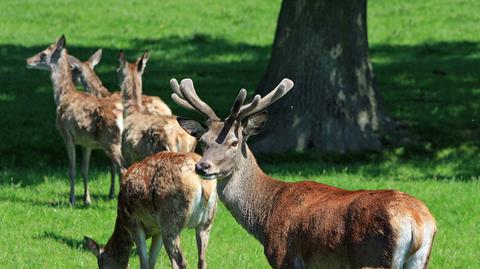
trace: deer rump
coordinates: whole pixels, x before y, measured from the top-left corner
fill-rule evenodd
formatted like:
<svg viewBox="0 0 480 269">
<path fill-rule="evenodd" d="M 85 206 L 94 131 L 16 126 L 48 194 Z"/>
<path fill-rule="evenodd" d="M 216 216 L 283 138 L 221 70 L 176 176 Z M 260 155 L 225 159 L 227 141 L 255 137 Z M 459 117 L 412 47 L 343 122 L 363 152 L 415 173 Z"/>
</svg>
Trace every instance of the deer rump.
<svg viewBox="0 0 480 269">
<path fill-rule="evenodd" d="M 396 247 L 404 247 L 398 245 L 398 238 L 404 235 L 404 229 L 408 228 L 409 234 L 413 237 L 408 247 L 410 255 L 419 249 L 421 245 L 421 231 L 412 228 L 419 225 L 423 226 L 424 219 L 413 211 L 418 209 L 427 210 L 423 205 L 419 205 L 416 199 L 406 194 L 394 190 L 371 191 L 349 191 L 314 182 L 301 182 L 299 183 L 287 183 L 275 194 L 276 200 L 265 222 L 264 238 L 258 238 L 265 245 L 265 253 L 271 263 L 281 265 L 289 265 L 293 266 L 292 262 L 299 262 L 314 268 L 325 268 L 343 266 L 347 268 L 373 267 L 378 268 L 390 268 Z M 412 225 L 399 225 L 399 223 L 407 223 Z"/>
</svg>

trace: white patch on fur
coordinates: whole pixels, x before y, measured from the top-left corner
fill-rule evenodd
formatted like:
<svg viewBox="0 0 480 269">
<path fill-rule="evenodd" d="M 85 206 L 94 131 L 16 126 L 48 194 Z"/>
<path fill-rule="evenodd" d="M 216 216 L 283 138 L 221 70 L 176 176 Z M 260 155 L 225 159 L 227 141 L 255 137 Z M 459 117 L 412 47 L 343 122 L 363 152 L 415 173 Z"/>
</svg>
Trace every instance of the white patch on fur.
<svg viewBox="0 0 480 269">
<path fill-rule="evenodd" d="M 400 226 L 398 230 L 399 232 L 397 236 L 396 245 L 393 255 L 392 265 L 392 269 L 402 269 L 409 251 L 410 251 L 413 242 L 412 231 L 412 220 L 408 217 L 404 217 L 400 222 Z"/>
<path fill-rule="evenodd" d="M 116 119 L 116 123 L 120 131 L 120 133 L 122 133 L 124 128 L 123 120 L 123 116 L 124 115 L 120 114 L 118 115 L 117 115 Z"/>
<path fill-rule="evenodd" d="M 435 224 L 427 222 L 424 224 L 423 235 L 423 241 L 421 247 L 411 256 L 406 260 L 404 269 L 424 268 L 428 257 L 431 250 L 432 243 L 435 231 Z"/>
<path fill-rule="evenodd" d="M 199 185 L 195 194 L 194 200 L 192 202 L 192 213 L 187 223 L 187 228 L 194 228 L 201 223 L 206 222 L 209 216 L 209 213 L 214 206 L 217 198 L 216 190 L 212 192 L 206 205 L 205 204 L 202 197 L 202 188 L 199 183 Z"/>
</svg>

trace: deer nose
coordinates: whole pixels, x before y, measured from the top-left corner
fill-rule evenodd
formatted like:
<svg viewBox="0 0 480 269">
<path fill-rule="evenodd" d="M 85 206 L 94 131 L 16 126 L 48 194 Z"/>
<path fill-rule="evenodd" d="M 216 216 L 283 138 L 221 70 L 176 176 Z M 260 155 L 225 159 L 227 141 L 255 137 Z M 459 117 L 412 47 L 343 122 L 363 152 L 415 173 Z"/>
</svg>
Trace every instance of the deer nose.
<svg viewBox="0 0 480 269">
<path fill-rule="evenodd" d="M 197 174 L 201 174 L 203 175 L 208 174 L 208 171 L 211 165 L 207 162 L 199 162 L 201 163 L 196 163 L 195 168 L 195 170 Z"/>
</svg>

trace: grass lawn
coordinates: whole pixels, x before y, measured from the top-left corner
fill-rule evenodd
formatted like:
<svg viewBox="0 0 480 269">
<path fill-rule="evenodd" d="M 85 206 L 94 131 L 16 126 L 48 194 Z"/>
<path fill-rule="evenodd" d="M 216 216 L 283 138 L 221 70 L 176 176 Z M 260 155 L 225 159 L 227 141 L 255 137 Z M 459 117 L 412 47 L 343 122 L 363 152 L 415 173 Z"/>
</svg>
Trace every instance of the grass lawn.
<svg viewBox="0 0 480 269">
<path fill-rule="evenodd" d="M 103 48 L 103 59 L 97 69 L 107 88 L 117 89 L 115 71 L 118 49 L 126 49 L 128 59 L 139 56 L 143 50 L 150 49 L 151 57 L 144 75 L 144 89 L 147 94 L 160 96 L 171 105 L 168 79 L 190 77 L 194 79 L 197 88 L 220 114 L 226 114 L 232 99 L 242 86 L 253 92 L 266 67 L 281 1 L 127 1 L 29 1 L 0 1 L 0 55 L 2 60 L 0 74 L 0 190 L 0 268 L 92 268 L 96 266 L 95 258 L 83 247 L 83 236 L 88 235 L 105 244 L 113 229 L 116 201 L 107 200 L 108 184 L 107 161 L 100 151 L 92 157 L 91 186 L 93 206 L 69 208 L 68 201 L 67 163 L 62 140 L 55 128 L 55 110 L 51 85 L 47 72 L 25 69 L 24 59 L 41 50 L 62 34 L 66 35 L 69 52 L 84 60 L 99 48 Z M 480 268 L 480 208 L 479 181 L 480 167 L 477 163 L 480 151 L 480 26 L 480 2 L 474 0 L 372 1 L 368 5 L 370 52 L 379 88 L 385 100 L 385 105 L 392 116 L 407 123 L 409 139 L 416 142 L 407 147 L 389 147 L 382 153 L 348 157 L 322 156 L 312 153 L 277 156 L 260 156 L 261 165 L 270 174 L 289 181 L 310 179 L 349 189 L 370 188 L 374 189 L 391 188 L 407 192 L 425 201 L 437 220 L 438 230 L 431 258 L 431 268 Z M 207 261 L 211 268 L 269 268 L 261 246 L 239 226 L 221 204 L 213 229 L 207 254 Z M 196 266 L 196 248 L 192 231 L 184 231 L 182 239 L 182 246 L 191 268 Z M 169 263 L 163 250 L 159 268 L 169 268 Z M 132 254 L 131 268 L 138 268 L 137 254 Z M 78 178 L 77 199 L 81 201 L 82 184 Z M 172 106 L 177 113 L 188 114 Z"/>
</svg>

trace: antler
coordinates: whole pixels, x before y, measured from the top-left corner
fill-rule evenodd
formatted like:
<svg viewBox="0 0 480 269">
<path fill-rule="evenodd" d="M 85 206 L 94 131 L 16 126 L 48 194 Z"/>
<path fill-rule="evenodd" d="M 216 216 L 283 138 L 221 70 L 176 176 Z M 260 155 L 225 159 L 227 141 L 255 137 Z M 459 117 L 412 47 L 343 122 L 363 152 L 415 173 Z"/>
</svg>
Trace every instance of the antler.
<svg viewBox="0 0 480 269">
<path fill-rule="evenodd" d="M 225 120 L 227 122 L 233 122 L 236 118 L 246 98 L 247 92 L 245 89 L 241 89 L 238 94 L 236 99 L 231 109 L 231 113 L 230 114 Z"/>
<path fill-rule="evenodd" d="M 194 110 L 200 113 L 209 119 L 216 120 L 220 120 L 216 115 L 214 111 L 203 101 L 198 97 L 194 88 L 193 83 L 191 79 L 183 79 L 179 87 L 177 80 L 173 78 L 170 82 L 172 89 L 174 92 L 171 97 L 177 104 L 187 109 Z"/>
<path fill-rule="evenodd" d="M 277 87 L 261 99 L 260 95 L 256 95 L 250 103 L 241 107 L 236 117 L 236 120 L 239 121 L 251 115 L 263 110 L 286 94 L 287 92 L 293 88 L 294 84 L 290 79 L 284 78 Z"/>
<path fill-rule="evenodd" d="M 286 94 L 290 90 L 293 88 L 294 84 L 290 79 L 284 78 L 276 88 L 262 98 L 260 95 L 256 95 L 249 104 L 243 105 L 247 93 L 245 89 L 241 89 L 231 109 L 231 112 L 225 121 L 232 121 L 236 120 L 239 121 L 251 115 L 263 110 Z M 170 82 L 171 87 L 174 92 L 171 97 L 175 103 L 186 109 L 198 111 L 209 119 L 218 120 L 219 119 L 211 108 L 199 98 L 193 86 L 193 83 L 191 79 L 183 79 L 179 86 L 177 79 L 171 79 Z"/>
<path fill-rule="evenodd" d="M 180 90 L 180 86 L 178 82 L 175 78 L 170 79 L 170 83 L 171 87 L 174 92 L 171 96 L 172 100 L 179 105 L 184 108 L 190 110 L 195 110 L 195 108 L 188 103 L 183 95 Z"/>
</svg>

